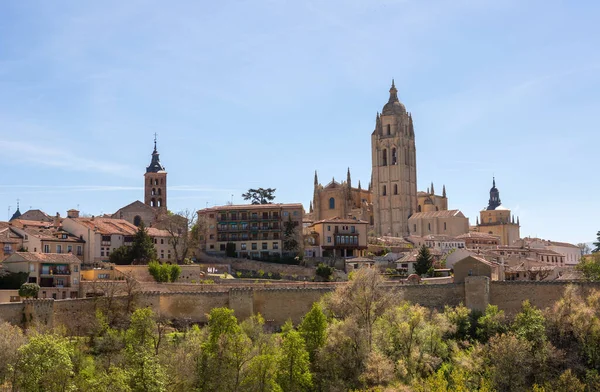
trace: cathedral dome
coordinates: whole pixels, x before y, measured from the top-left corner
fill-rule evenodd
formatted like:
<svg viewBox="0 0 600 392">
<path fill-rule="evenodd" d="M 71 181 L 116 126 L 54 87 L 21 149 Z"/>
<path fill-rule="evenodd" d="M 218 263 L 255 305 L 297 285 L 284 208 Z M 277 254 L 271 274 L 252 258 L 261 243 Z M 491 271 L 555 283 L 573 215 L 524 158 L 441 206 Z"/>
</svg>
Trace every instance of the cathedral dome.
<svg viewBox="0 0 600 392">
<path fill-rule="evenodd" d="M 404 105 L 399 101 L 397 94 L 397 90 L 394 83 L 394 80 L 392 80 L 392 85 L 389 91 L 390 93 L 390 97 L 387 104 L 385 104 L 382 111 L 382 115 L 399 115 L 406 114 L 406 109 Z"/>
</svg>

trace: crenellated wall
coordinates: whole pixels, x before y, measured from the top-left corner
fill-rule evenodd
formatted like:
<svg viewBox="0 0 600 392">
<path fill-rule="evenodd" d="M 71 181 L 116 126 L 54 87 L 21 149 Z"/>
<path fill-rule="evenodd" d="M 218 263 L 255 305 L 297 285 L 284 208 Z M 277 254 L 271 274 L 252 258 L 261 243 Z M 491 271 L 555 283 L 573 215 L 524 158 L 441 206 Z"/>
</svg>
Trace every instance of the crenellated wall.
<svg viewBox="0 0 600 392">
<path fill-rule="evenodd" d="M 316 286 L 248 287 L 227 287 L 217 291 L 197 292 L 144 292 L 136 295 L 135 303 L 136 307 L 148 307 L 163 317 L 175 320 L 185 320 L 195 323 L 206 323 L 209 311 L 216 307 L 228 307 L 234 310 L 236 317 L 241 320 L 259 312 L 271 326 L 283 325 L 288 319 L 297 324 L 309 310 L 313 303 L 317 301 L 325 294 L 334 290 L 340 284 L 321 284 Z M 569 283 L 577 286 L 585 297 L 591 290 L 600 290 L 600 283 L 566 282 L 490 282 L 486 277 L 468 277 L 464 284 L 430 284 L 412 285 L 390 284 L 390 289 L 395 291 L 399 299 L 409 301 L 430 308 L 441 309 L 445 306 L 456 306 L 462 303 L 472 309 L 483 311 L 488 304 L 496 305 L 510 317 L 518 312 L 523 301 L 527 299 L 535 306 L 543 309 L 551 306 L 562 296 Z M 64 325 L 74 333 L 83 332 L 88 325 L 93 325 L 92 320 L 95 316 L 95 311 L 100 301 L 109 301 L 105 297 L 66 300 L 38 299 L 25 300 L 21 303 L 0 303 L 0 320 L 27 327 L 37 323 L 49 325 Z M 114 297 L 112 301 L 124 308 L 128 297 Z"/>
</svg>

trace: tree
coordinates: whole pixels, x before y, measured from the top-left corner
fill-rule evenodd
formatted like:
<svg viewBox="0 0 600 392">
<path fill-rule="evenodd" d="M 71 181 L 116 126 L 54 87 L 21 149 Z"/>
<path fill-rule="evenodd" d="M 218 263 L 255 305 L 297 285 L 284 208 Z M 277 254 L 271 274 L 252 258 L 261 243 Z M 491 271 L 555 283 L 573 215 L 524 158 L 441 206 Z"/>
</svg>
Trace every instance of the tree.
<svg viewBox="0 0 600 392">
<path fill-rule="evenodd" d="M 273 188 L 260 188 L 256 189 L 249 189 L 246 193 L 242 194 L 243 200 L 250 200 L 252 204 L 271 204 L 275 198 L 274 193 L 277 190 Z"/>
<path fill-rule="evenodd" d="M 586 243 L 578 243 L 577 246 L 580 249 L 581 255 L 582 256 L 589 254 L 591 250 L 590 246 Z"/>
<path fill-rule="evenodd" d="M 425 245 L 422 245 L 418 253 L 415 266 L 415 270 L 417 274 L 422 275 L 426 274 L 433 266 L 433 259 L 429 250 Z"/>
<path fill-rule="evenodd" d="M 14 367 L 18 359 L 18 349 L 25 343 L 26 339 L 21 329 L 6 322 L 0 322 L 0 386 L 3 385 L 5 380 L 12 379 L 13 371 L 11 371 Z"/>
<path fill-rule="evenodd" d="M 284 222 L 283 245 L 283 250 L 289 252 L 293 252 L 298 250 L 299 243 L 296 239 L 295 230 L 296 230 L 297 222 L 292 220 L 290 215 L 288 216 L 288 220 Z"/>
<path fill-rule="evenodd" d="M 319 263 L 316 270 L 316 275 L 321 277 L 322 278 L 327 281 L 331 280 L 334 270 L 334 268 L 327 265 L 323 263 Z"/>
<path fill-rule="evenodd" d="M 305 342 L 307 351 L 308 351 L 311 363 L 313 362 L 319 349 L 324 346 L 327 335 L 326 331 L 327 329 L 327 320 L 320 303 L 315 301 L 312 306 L 310 311 L 304 317 L 298 329 Z"/>
<path fill-rule="evenodd" d="M 175 282 L 179 276 L 181 272 L 181 267 L 176 264 L 162 264 L 157 261 L 151 261 L 148 265 L 148 271 L 157 282 Z"/>
<path fill-rule="evenodd" d="M 39 334 L 31 337 L 28 343 L 20 347 L 18 351 L 19 359 L 16 366 L 16 384 L 20 389 L 17 390 L 40 392 L 45 391 L 65 391 L 70 390 L 72 386 L 73 366 L 71 359 L 74 353 L 72 348 L 68 340 L 57 335 L 51 334 Z"/>
<path fill-rule="evenodd" d="M 277 379 L 278 383 L 284 391 L 296 392 L 297 391 L 309 391 L 312 385 L 312 376 L 309 369 L 309 355 L 306 350 L 304 340 L 298 331 L 294 330 L 290 323 L 284 327 L 284 331 L 282 335 L 281 357 L 279 364 L 279 373 Z"/>
<path fill-rule="evenodd" d="M 585 279 L 589 281 L 595 282 L 600 281 L 600 253 L 593 253 L 590 257 L 584 258 L 577 264 L 575 268 L 582 273 Z"/>
<path fill-rule="evenodd" d="M 22 284 L 18 291 L 19 296 L 25 298 L 36 297 L 36 299 L 39 292 L 40 288 L 39 284 L 34 283 L 26 283 Z"/>
<path fill-rule="evenodd" d="M 478 319 L 477 324 L 476 335 L 481 341 L 486 342 L 492 337 L 498 334 L 503 333 L 506 329 L 504 311 L 497 309 L 499 308 L 495 305 L 488 304 L 484 315 Z"/>
<path fill-rule="evenodd" d="M 173 252 L 174 257 L 177 262 L 182 263 L 198 247 L 201 229 L 199 225 L 198 216 L 193 210 L 186 209 L 175 214 L 171 214 L 159 222 L 157 226 L 165 229 L 169 234 L 169 239 Z"/>
<path fill-rule="evenodd" d="M 600 231 L 598 231 L 596 235 L 597 235 L 597 241 L 592 244 L 595 246 L 594 250 L 592 250 L 592 253 L 596 253 L 600 252 Z"/>
<path fill-rule="evenodd" d="M 134 238 L 130 251 L 131 253 L 132 263 L 139 264 L 148 264 L 151 260 L 155 260 L 157 257 L 157 255 L 152 238 L 148 234 L 148 233 L 142 221 Z"/>
<path fill-rule="evenodd" d="M 134 259 L 132 259 L 131 246 L 123 245 L 111 252 L 109 256 L 109 262 L 113 263 L 117 265 L 130 265 Z"/>
</svg>

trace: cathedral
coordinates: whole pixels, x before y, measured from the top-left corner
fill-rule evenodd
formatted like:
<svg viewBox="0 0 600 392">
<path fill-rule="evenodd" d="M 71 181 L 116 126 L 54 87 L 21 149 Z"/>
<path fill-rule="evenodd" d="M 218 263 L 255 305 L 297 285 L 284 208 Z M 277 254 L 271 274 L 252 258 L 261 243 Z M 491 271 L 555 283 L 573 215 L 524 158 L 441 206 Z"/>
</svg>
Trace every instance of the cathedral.
<svg viewBox="0 0 600 392">
<path fill-rule="evenodd" d="M 371 181 L 367 189 L 362 189 L 360 182 L 356 188 L 352 187 L 349 168 L 346 182 L 338 182 L 334 179 L 324 186 L 319 181 L 315 171 L 314 193 L 308 216 L 309 220 L 317 221 L 336 217 L 358 219 L 369 222 L 370 229 L 379 235 L 385 236 L 404 237 L 410 234 L 408 218 L 416 212 L 429 210 L 431 205 L 437 211 L 447 210 L 448 204 L 445 187 L 441 196 L 434 193 L 433 184 L 430 191 L 417 193 L 416 154 L 415 135 L 412 116 L 398 98 L 398 92 L 392 80 L 388 101 L 383 107 L 382 111 L 376 115 L 375 128 L 371 136 L 371 146 L 372 166 Z"/>
<path fill-rule="evenodd" d="M 499 236 L 501 245 L 513 245 L 514 242 L 520 239 L 520 219 L 517 217 L 515 222 L 515 217 L 511 212 L 511 210 L 503 206 L 500 197 L 500 193 L 496 185 L 495 178 L 493 178 L 493 185 L 490 191 L 490 197 L 488 202 L 488 206 L 480 211 L 480 215 L 477 219 L 476 226 L 471 228 L 472 231 L 475 231 Z"/>
</svg>

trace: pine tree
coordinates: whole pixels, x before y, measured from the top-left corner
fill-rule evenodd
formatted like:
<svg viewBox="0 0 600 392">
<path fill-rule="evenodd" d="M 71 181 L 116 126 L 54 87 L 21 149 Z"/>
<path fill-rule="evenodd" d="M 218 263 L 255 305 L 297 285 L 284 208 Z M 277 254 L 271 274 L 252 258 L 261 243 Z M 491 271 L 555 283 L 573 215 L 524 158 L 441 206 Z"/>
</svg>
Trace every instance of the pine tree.
<svg viewBox="0 0 600 392">
<path fill-rule="evenodd" d="M 416 261 L 415 270 L 417 274 L 421 275 L 426 274 L 433 264 L 433 260 L 430 251 L 424 244 L 420 249 Z"/>
<path fill-rule="evenodd" d="M 157 255 L 152 238 L 148 234 L 143 222 L 142 222 L 138 228 L 138 230 L 133 240 L 131 248 L 131 257 L 134 264 L 148 264 L 152 260 L 157 259 Z"/>
<path fill-rule="evenodd" d="M 595 249 L 591 251 L 593 252 L 591 253 L 595 253 L 600 252 L 600 231 L 598 231 L 597 234 L 597 242 L 594 242 L 593 244 L 595 247 Z"/>
<path fill-rule="evenodd" d="M 288 220 L 284 223 L 283 244 L 283 250 L 288 252 L 292 252 L 298 250 L 298 242 L 295 238 L 295 234 L 296 222 L 292 221 L 291 216 L 288 216 Z"/>
</svg>

